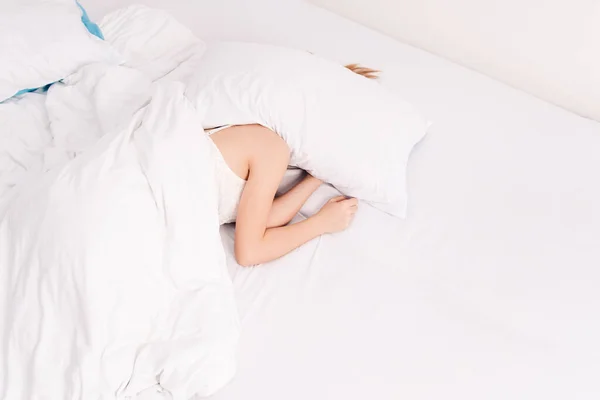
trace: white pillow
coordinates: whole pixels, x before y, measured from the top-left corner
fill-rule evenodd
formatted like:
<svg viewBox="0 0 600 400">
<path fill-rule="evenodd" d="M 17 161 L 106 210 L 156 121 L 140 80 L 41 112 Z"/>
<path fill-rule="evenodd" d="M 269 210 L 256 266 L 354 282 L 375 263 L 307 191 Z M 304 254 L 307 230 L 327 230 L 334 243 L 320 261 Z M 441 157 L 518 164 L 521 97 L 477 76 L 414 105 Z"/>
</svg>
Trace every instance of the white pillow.
<svg viewBox="0 0 600 400">
<path fill-rule="evenodd" d="M 82 66 L 94 62 L 103 62 L 118 63 L 121 59 L 109 45 L 90 33 L 82 22 L 82 12 L 74 0 L 1 0 L 0 5 L 0 101 L 6 100 L 22 90 L 42 87 L 66 77 Z"/>
<path fill-rule="evenodd" d="M 150 8 L 143 5 L 134 5 L 115 11 L 105 16 L 101 23 L 101 28 L 106 40 L 125 58 L 125 66 L 138 70 L 145 74 L 150 80 L 154 81 L 167 76 L 173 80 L 185 80 L 186 74 L 193 72 L 196 68 L 193 60 L 200 58 L 205 49 L 206 45 L 187 28 L 166 12 L 162 10 Z"/>
<path fill-rule="evenodd" d="M 362 199 L 391 214 L 401 217 L 405 216 L 407 203 L 406 184 L 406 171 L 409 155 L 415 144 L 425 135 L 428 123 L 412 106 L 376 82 L 356 74 L 337 64 L 302 51 L 267 45 L 244 43 L 221 43 L 209 46 L 187 91 L 189 97 L 197 102 L 197 107 L 205 111 L 204 128 L 230 124 L 259 123 L 277 132 L 286 140 L 292 152 L 291 163 L 332 184 L 344 194 Z"/>
</svg>

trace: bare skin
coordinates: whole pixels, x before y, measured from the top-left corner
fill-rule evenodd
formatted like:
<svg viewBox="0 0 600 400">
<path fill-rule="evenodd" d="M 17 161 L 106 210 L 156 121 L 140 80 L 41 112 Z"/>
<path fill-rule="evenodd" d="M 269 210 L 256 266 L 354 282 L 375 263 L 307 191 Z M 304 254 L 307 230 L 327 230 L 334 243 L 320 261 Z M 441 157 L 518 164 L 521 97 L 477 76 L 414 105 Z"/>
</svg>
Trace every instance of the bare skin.
<svg viewBox="0 0 600 400">
<path fill-rule="evenodd" d="M 241 197 L 236 221 L 235 242 L 235 255 L 239 264 L 245 266 L 254 265 L 277 259 L 312 239 L 325 233 L 332 233 L 342 231 L 348 227 L 359 207 L 356 199 L 340 196 L 329 200 L 317 214 L 301 222 L 287 225 L 312 193 L 321 185 L 321 181 L 309 175 L 304 178 L 299 184 L 282 196 L 275 198 L 276 192 L 289 163 L 289 149 L 281 137 L 272 131 L 259 125 L 243 125 L 227 128 L 212 134 L 211 138 L 222 154 L 226 162 L 233 172 L 247 181 Z"/>
</svg>

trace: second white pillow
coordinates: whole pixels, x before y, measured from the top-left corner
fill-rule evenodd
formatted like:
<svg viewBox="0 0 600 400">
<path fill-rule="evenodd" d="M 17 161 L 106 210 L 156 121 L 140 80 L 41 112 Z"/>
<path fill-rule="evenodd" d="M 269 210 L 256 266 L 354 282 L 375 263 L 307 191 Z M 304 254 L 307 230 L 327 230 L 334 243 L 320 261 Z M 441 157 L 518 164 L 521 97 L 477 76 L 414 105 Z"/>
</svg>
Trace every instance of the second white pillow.
<svg viewBox="0 0 600 400">
<path fill-rule="evenodd" d="M 0 4 L 0 102 L 18 94 L 46 86 L 66 77 L 86 65 L 98 62 L 118 65 L 122 60 L 120 55 L 105 42 L 90 33 L 82 21 L 82 11 L 74 0 L 50 0 L 46 1 L 4 0 Z"/>
</svg>

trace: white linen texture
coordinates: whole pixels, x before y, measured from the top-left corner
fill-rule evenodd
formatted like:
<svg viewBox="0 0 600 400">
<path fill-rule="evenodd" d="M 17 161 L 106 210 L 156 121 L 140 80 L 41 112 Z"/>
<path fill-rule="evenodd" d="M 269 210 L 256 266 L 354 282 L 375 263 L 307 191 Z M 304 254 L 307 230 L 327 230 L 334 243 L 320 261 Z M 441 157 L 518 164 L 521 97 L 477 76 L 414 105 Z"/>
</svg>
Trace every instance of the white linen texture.
<svg viewBox="0 0 600 400">
<path fill-rule="evenodd" d="M 57 399 L 86 398 L 115 398 L 134 394 L 158 381 L 177 398 L 186 399 L 195 393 L 210 394 L 230 380 L 234 370 L 234 352 L 238 329 L 234 300 L 218 231 L 215 183 L 206 138 L 194 129 L 201 123 L 198 114 L 182 95 L 182 87 L 172 84 L 158 86 L 149 105 L 143 109 L 124 127 L 102 137 L 100 141 L 71 161 L 14 190 L 0 214 L 0 279 L 4 295 L 1 302 L 2 332 L 3 391 L 6 399 L 43 398 L 47 392 Z"/>
<path fill-rule="evenodd" d="M 177 60 L 153 60 L 144 55 L 142 47 L 138 65 L 155 63 L 164 66 L 150 74 L 146 70 L 101 63 L 90 64 L 51 87 L 46 97 L 33 92 L 0 105 L 0 117 L 7 117 L 10 139 L 2 153 L 2 166 L 10 173 L 2 181 L 0 203 L 0 392 L 3 400 L 44 399 L 127 399 L 158 383 L 175 399 L 187 400 L 195 394 L 209 396 L 229 382 L 234 374 L 239 325 L 235 301 L 219 232 L 216 185 L 208 139 L 202 132 L 202 109 L 192 105 L 184 95 L 184 87 L 165 76 L 187 68 L 199 54 L 192 52 Z M 169 16 L 153 13 L 164 21 L 163 28 L 145 32 L 189 49 L 190 40 L 183 43 Z M 22 126 L 27 143 L 19 139 L 18 122 L 9 118 L 14 110 L 37 118 Z M 201 51 L 201 41 L 196 39 L 196 50 Z M 19 148 L 26 144 L 29 152 Z"/>
</svg>

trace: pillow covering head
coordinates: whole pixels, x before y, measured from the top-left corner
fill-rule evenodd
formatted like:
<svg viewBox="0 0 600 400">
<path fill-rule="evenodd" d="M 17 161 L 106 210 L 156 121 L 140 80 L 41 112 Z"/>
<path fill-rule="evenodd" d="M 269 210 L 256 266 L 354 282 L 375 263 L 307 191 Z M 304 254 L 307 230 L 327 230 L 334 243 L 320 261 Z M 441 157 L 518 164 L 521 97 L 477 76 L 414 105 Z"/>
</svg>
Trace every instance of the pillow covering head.
<svg viewBox="0 0 600 400">
<path fill-rule="evenodd" d="M 208 47 L 186 92 L 205 113 L 204 128 L 233 124 L 259 123 L 277 132 L 287 143 L 291 151 L 291 163 L 332 184 L 345 195 L 359 198 L 386 212 L 399 217 L 405 217 L 407 207 L 406 174 L 408 159 L 413 147 L 425 134 L 429 123 L 410 104 L 375 81 L 359 75 L 340 65 L 304 51 L 274 46 L 248 43 L 219 43 Z"/>
</svg>

